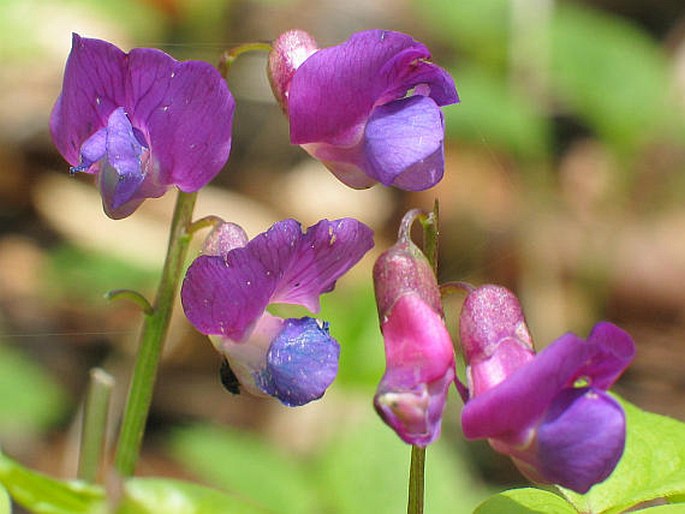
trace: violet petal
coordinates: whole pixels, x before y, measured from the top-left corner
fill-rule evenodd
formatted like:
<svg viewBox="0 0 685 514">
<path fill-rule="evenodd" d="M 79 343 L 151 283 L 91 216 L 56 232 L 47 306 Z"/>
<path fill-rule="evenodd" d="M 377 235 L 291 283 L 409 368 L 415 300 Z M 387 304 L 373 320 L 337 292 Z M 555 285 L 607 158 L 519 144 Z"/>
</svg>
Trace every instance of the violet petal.
<svg viewBox="0 0 685 514">
<path fill-rule="evenodd" d="M 125 106 L 126 94 L 126 74 L 125 70 L 126 54 L 110 43 L 95 39 L 82 38 L 76 34 L 72 35 L 72 49 L 67 60 L 61 93 L 52 111 L 50 121 L 50 131 L 57 149 L 72 166 L 79 166 L 81 145 L 97 131 L 105 126 L 112 111 L 118 107 Z"/>
<path fill-rule="evenodd" d="M 336 340 L 330 336 L 327 323 L 320 325 L 314 318 L 286 319 L 282 330 L 273 341 L 268 351 L 266 369 L 255 381 L 264 392 L 279 399 L 286 406 L 300 406 L 320 398 L 333 381 L 337 373 L 340 348 Z"/>
<path fill-rule="evenodd" d="M 636 351 L 635 345 L 630 335 L 619 327 L 609 322 L 599 322 L 592 330 L 587 339 L 587 343 L 596 349 L 592 357 L 577 374 L 588 378 L 592 387 L 603 389 L 609 389 L 634 358 Z"/>
<path fill-rule="evenodd" d="M 273 302 L 290 303 L 304 306 L 313 312 L 319 311 L 319 296 L 333 289 L 336 281 L 362 258 L 365 253 L 373 247 L 373 231 L 363 223 L 351 218 L 344 218 L 336 220 L 323 220 L 310 228 L 294 242 L 293 250 L 287 261 L 283 260 L 281 265 L 282 275 L 272 299 Z M 263 258 L 267 250 L 255 247 L 255 251 L 259 251 Z"/>
<path fill-rule="evenodd" d="M 462 426 L 465 436 L 470 439 L 515 437 L 537 422 L 552 400 L 565 386 L 592 353 L 592 348 L 580 338 L 570 333 L 562 336 L 526 364 L 518 368 L 505 380 L 498 385 L 469 400 L 462 411 Z"/>
<path fill-rule="evenodd" d="M 625 443 L 625 415 L 620 405 L 606 393 L 591 389 L 567 389 L 555 399 L 537 432 L 537 448 L 540 472 L 549 482 L 558 484 L 583 494 L 593 485 L 606 479 L 614 469 L 622 454 Z"/>
<path fill-rule="evenodd" d="M 443 144 L 444 132 L 443 117 L 440 109 L 432 99 L 418 95 L 393 102 L 374 108 L 365 130 L 365 153 L 367 161 L 365 168 L 369 175 L 385 185 L 393 185 L 406 190 L 423 190 L 431 187 L 440 181 L 444 172 L 444 155 Z"/>
<path fill-rule="evenodd" d="M 235 107 L 235 103 L 226 83 L 214 67 L 207 63 L 198 61 L 179 62 L 157 49 L 138 48 L 131 51 L 129 55 L 130 85 L 129 94 L 133 125 L 147 131 L 153 156 L 159 167 L 161 176 L 160 182 L 177 185 L 182 191 L 191 192 L 198 190 L 216 176 L 228 159 L 231 143 L 232 120 Z"/>
<path fill-rule="evenodd" d="M 344 44 L 318 50 L 299 67 L 290 84 L 288 104 L 291 126 L 291 141 L 296 144 L 319 142 L 348 146 L 355 144 L 361 136 L 361 131 L 374 105 L 402 98 L 412 87 L 427 84 L 439 103 L 452 103 L 458 100 L 452 83 L 452 95 L 445 83 L 452 81 L 445 72 L 436 66 L 432 76 L 427 68 L 416 64 L 431 58 L 427 48 L 407 35 L 396 32 L 372 30 L 355 34 Z"/>
</svg>

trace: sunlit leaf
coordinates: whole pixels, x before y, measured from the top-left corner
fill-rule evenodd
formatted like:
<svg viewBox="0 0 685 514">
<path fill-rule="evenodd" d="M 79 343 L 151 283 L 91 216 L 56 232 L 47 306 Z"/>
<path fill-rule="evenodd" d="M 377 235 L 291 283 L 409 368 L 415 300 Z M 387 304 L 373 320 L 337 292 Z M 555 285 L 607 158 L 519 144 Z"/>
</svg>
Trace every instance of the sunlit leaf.
<svg viewBox="0 0 685 514">
<path fill-rule="evenodd" d="M 116 510 L 116 514 L 263 514 L 267 514 L 267 511 L 249 501 L 230 496 L 215 490 L 195 484 L 176 480 L 156 478 L 134 478 L 126 482 L 124 497 Z"/>
<path fill-rule="evenodd" d="M 105 509 L 104 492 L 101 488 L 80 482 L 63 482 L 23 467 L 6 456 L 0 453 L 0 483 L 4 486 L 15 501 L 30 512 L 37 514 L 103 514 Z"/>
<path fill-rule="evenodd" d="M 478 506 L 473 514 L 547 514 L 551 513 L 558 514 L 577 514 L 577 511 L 565 500 L 561 497 L 545 490 L 533 488 L 522 488 L 505 491 L 489 498 Z"/>
</svg>

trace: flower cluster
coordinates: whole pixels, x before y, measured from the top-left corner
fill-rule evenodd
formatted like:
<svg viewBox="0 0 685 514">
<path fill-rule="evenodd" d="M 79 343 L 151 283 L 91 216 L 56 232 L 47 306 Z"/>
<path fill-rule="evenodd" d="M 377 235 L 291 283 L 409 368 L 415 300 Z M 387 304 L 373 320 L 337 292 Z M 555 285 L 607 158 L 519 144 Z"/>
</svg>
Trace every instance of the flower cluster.
<svg viewBox="0 0 685 514">
<path fill-rule="evenodd" d="M 374 398 L 375 409 L 406 443 L 424 447 L 438 438 L 449 385 L 455 383 L 465 401 L 461 425 L 467 439 L 487 439 L 494 449 L 511 457 L 519 469 L 534 482 L 559 484 L 582 493 L 609 476 L 621 456 L 625 442 L 625 416 L 619 403 L 606 393 L 634 357 L 635 347 L 629 335 L 609 322 L 596 325 L 586 340 L 567 333 L 536 354 L 518 299 L 501 286 L 470 287 L 460 315 L 459 333 L 467 367 L 465 385 L 456 378 L 454 349 L 442 315 L 441 292 L 432 266 L 410 239 L 410 227 L 420 212 L 411 210 L 404 218 L 397 243 L 378 258 L 373 273 L 380 325 L 385 342 L 386 369 Z M 159 197 L 172 185 L 186 193 L 198 191 L 216 176 L 229 158 L 235 101 L 217 69 L 199 61 L 179 62 L 157 49 L 138 48 L 126 53 L 108 42 L 74 36 L 60 95 L 51 114 L 50 129 L 56 147 L 76 172 L 95 174 L 106 215 L 116 219 L 132 214 L 146 198 Z M 373 230 L 355 219 L 323 220 L 304 231 L 296 220 L 284 219 L 250 240 L 241 226 L 221 222 L 206 240 L 202 254 L 189 266 L 180 292 L 185 314 L 199 332 L 206 334 L 223 357 L 222 379 L 229 391 L 275 397 L 287 406 L 300 406 L 321 397 L 336 377 L 340 348 L 325 322 L 312 317 L 282 318 L 266 310 L 272 304 L 296 304 L 318 313 L 320 295 L 334 289 L 337 280 L 373 247 Z M 324 163 L 341 182 L 358 189 L 379 183 L 414 192 L 437 185 L 444 173 L 444 124 L 442 107 L 460 101 L 453 80 L 445 70 L 431 63 L 428 48 L 403 33 L 378 30 L 362 31 L 340 45 L 320 49 L 309 34 L 297 30 L 284 33 L 274 41 L 267 68 L 274 95 L 289 120 L 291 141 Z"/>
</svg>

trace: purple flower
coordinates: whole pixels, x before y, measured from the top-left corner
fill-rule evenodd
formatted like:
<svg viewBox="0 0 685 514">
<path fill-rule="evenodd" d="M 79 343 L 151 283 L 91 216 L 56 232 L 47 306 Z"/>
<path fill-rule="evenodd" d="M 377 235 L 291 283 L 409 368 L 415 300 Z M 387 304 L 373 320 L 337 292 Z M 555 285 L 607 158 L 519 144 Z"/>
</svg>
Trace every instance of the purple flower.
<svg viewBox="0 0 685 514">
<path fill-rule="evenodd" d="M 291 219 L 279 222 L 250 241 L 239 226 L 227 223 L 217 228 L 205 244 L 205 254 L 197 258 L 188 269 L 182 288 L 181 297 L 186 316 L 199 331 L 208 335 L 215 346 L 226 358 L 232 374 L 226 381 L 233 386 L 234 377 L 244 389 L 253 394 L 274 396 L 288 406 L 299 406 L 321 397 L 337 373 L 339 345 L 329 334 L 328 324 L 308 317 L 283 319 L 265 311 L 270 303 L 300 304 L 313 312 L 319 311 L 319 296 L 333 289 L 337 280 L 358 261 L 373 245 L 373 233 L 367 226 L 353 219 L 345 218 L 331 221 L 323 220 L 303 233 L 300 224 Z"/>
<path fill-rule="evenodd" d="M 235 104 L 226 84 L 216 69 L 207 63 L 195 61 L 179 62 L 157 49 L 137 48 L 127 54 L 108 42 L 84 38 L 74 33 L 71 52 L 66 64 L 62 91 L 51 114 L 50 129 L 54 143 L 62 155 L 72 166 L 72 172 L 84 172 L 96 175 L 106 214 L 116 220 L 128 216 L 147 198 L 159 197 L 173 184 L 186 193 L 197 191 L 213 179 L 227 161 L 231 145 L 232 120 Z"/>
<path fill-rule="evenodd" d="M 374 398 L 374 405 L 381 418 L 407 443 L 425 447 L 440 436 L 442 415 L 445 405 L 448 387 L 455 379 L 454 353 L 450 336 L 444 324 L 439 291 L 434 273 L 426 258 L 411 241 L 408 234 L 411 223 L 403 223 L 398 242 L 380 256 L 374 267 L 374 284 L 386 355 L 386 369 Z M 404 221 L 409 221 L 410 211 Z"/>
<path fill-rule="evenodd" d="M 424 190 L 439 182 L 444 172 L 444 122 L 440 107 L 459 101 L 453 80 L 445 70 L 429 62 L 430 54 L 425 46 L 402 33 L 378 30 L 359 32 L 341 45 L 318 50 L 312 37 L 301 31 L 286 32 L 274 42 L 269 61 L 270 80 L 276 97 L 289 117 L 291 142 L 300 145 L 310 154 L 321 161 L 344 183 L 354 188 L 366 188 L 378 182 L 411 191 Z"/>
<path fill-rule="evenodd" d="M 534 482 L 559 484 L 582 494 L 611 474 L 623 453 L 626 431 L 624 413 L 620 404 L 606 392 L 634 358 L 635 345 L 628 334 L 611 323 L 601 322 L 595 326 L 586 341 L 571 333 L 563 335 L 535 356 L 517 298 L 503 287 L 485 286 L 476 289 L 468 295 L 461 314 L 460 331 L 468 366 L 467 375 L 470 397 L 462 412 L 462 425 L 465 436 L 470 439 L 487 438 L 494 449 L 510 456 L 521 472 Z"/>
</svg>

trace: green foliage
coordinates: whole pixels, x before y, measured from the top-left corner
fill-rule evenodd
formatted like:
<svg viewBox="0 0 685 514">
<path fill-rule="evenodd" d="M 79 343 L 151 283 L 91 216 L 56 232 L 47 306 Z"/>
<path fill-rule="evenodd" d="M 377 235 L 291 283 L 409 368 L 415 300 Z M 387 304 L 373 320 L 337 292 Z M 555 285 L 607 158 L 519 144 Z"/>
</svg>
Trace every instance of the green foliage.
<svg viewBox="0 0 685 514">
<path fill-rule="evenodd" d="M 108 291 L 124 287 L 130 289 L 143 290 L 151 287 L 159 277 L 159 271 L 146 270 L 135 266 L 108 255 L 81 249 L 70 245 L 63 245 L 53 250 L 50 254 L 50 266 L 48 274 L 48 282 L 58 290 L 54 292 L 62 299 L 66 296 L 72 298 L 78 298 L 88 302 L 98 301 L 104 305 L 103 295 Z"/>
<path fill-rule="evenodd" d="M 483 142 L 489 146 L 505 149 L 517 156 L 527 158 L 541 157 L 548 149 L 548 124 L 534 107 L 533 100 L 516 93 L 496 74 L 475 66 L 455 68 L 452 73 L 455 78 L 462 103 L 444 108 L 447 135 L 476 143 Z"/>
<path fill-rule="evenodd" d="M 488 499 L 477 507 L 473 514 L 500 514 L 504 513 L 511 514 L 547 514 L 551 513 L 558 514 L 577 514 L 577 511 L 561 497 L 545 490 L 533 488 L 520 488 L 502 492 Z"/>
<path fill-rule="evenodd" d="M 80 482 L 63 482 L 22 467 L 4 455 L 0 454 L 0 481 L 16 502 L 35 514 L 98 514 L 104 511 L 104 493 L 100 487 L 90 486 Z"/>
<path fill-rule="evenodd" d="M 0 483 L 5 486 L 15 501 L 33 514 L 103 514 L 110 512 L 117 514 L 220 514 L 264 514 L 268 512 L 251 503 L 199 485 L 169 479 L 147 478 L 132 478 L 125 482 L 121 500 L 113 511 L 109 510 L 103 487 L 76 481 L 60 481 L 25 468 L 0 453 Z M 9 502 L 4 489 L 0 489 L 0 514 L 9 513 Z"/>
<path fill-rule="evenodd" d="M 174 433 L 171 446 L 173 454 L 204 481 L 244 497 L 257 500 L 268 508 L 283 514 L 325 512 L 333 514 L 356 514 L 360 512 L 400 512 L 406 509 L 406 494 L 410 447 L 400 442 L 393 432 L 382 424 L 369 409 L 369 417 L 348 433 L 341 433 L 311 457 L 285 456 L 280 449 L 264 440 L 232 430 L 198 426 L 185 429 Z M 441 443 L 428 449 L 426 497 L 427 512 L 470 512 L 484 491 L 470 482 L 468 471 L 459 459 L 457 451 L 446 443 Z"/>
<path fill-rule="evenodd" d="M 0 514 L 11 514 L 11 503 L 9 495 L 7 491 L 4 487 L 0 486 Z"/>
<path fill-rule="evenodd" d="M 628 432 L 625 452 L 614 473 L 604 482 L 595 486 L 585 495 L 579 495 L 567 490 L 562 491 L 581 512 L 619 513 L 631 506 L 654 499 L 685 494 L 685 424 L 670 418 L 644 411 L 625 401 L 620 401 L 626 411 Z"/>
<path fill-rule="evenodd" d="M 63 413 L 66 406 L 66 398 L 62 390 L 57 383 L 49 377 L 45 370 L 31 360 L 23 353 L 9 346 L 0 343 L 0 434 L 9 434 L 44 429 L 56 421 Z"/>
<path fill-rule="evenodd" d="M 671 81 L 666 58 L 655 42 L 641 30 L 618 18 L 570 5 L 558 7 L 551 30 L 552 40 L 552 78 L 556 96 L 558 96 L 606 140 L 622 150 L 627 150 L 656 136 L 659 131 L 664 129 L 671 113 L 667 84 Z"/>
<path fill-rule="evenodd" d="M 299 506 L 299 512 L 303 514 L 315 512 L 316 497 L 311 489 L 305 470 L 301 463 L 248 433 L 208 426 L 196 426 L 176 431 L 172 438 L 172 451 L 177 458 L 185 463 L 188 468 L 208 483 L 247 498 L 253 498 L 265 506 L 277 512 L 285 506 Z"/>
<path fill-rule="evenodd" d="M 194 484 L 170 479 L 146 478 L 137 478 L 127 481 L 124 498 L 116 510 L 116 514 L 266 514 L 266 511 L 249 502 L 224 494 L 212 489 Z"/>
</svg>

